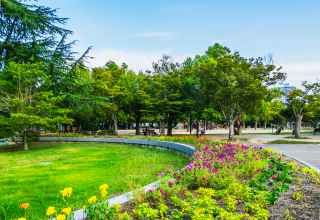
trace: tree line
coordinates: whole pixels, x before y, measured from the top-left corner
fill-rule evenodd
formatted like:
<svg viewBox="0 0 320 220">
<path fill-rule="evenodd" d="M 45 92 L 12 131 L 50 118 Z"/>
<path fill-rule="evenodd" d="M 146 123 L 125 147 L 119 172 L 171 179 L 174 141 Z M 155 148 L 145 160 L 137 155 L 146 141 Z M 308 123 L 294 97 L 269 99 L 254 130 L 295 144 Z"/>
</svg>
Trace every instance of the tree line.
<svg viewBox="0 0 320 220">
<path fill-rule="evenodd" d="M 232 53 L 230 49 L 219 44 L 209 46 L 203 55 L 198 55 L 193 58 L 188 57 L 183 63 L 177 63 L 169 56 L 165 55 L 159 60 L 153 63 L 151 70 L 136 73 L 130 69 L 126 63 L 118 64 L 110 60 L 103 66 L 90 69 L 85 65 L 93 58 L 89 56 L 91 46 L 80 56 L 72 50 L 75 42 L 68 42 L 67 37 L 73 32 L 60 27 L 69 19 L 57 17 L 55 10 L 46 7 L 27 4 L 20 0 L 1 0 L 0 21 L 1 25 L 0 40 L 0 137 L 12 137 L 17 130 L 23 140 L 24 146 L 27 150 L 27 142 L 34 138 L 34 128 L 39 127 L 54 130 L 56 125 L 71 124 L 77 128 L 78 132 L 89 130 L 98 130 L 100 121 L 114 127 L 116 135 L 119 122 L 136 123 L 136 134 L 140 133 L 139 126 L 141 122 L 159 122 L 161 135 L 165 135 L 164 128 L 168 127 L 166 135 L 172 135 L 172 124 L 181 121 L 189 121 L 190 115 L 195 114 L 196 92 L 193 85 L 200 85 L 199 94 L 199 115 L 202 120 L 226 123 L 229 128 L 229 138 L 233 139 L 235 132 L 240 136 L 242 127 L 247 120 L 261 121 L 282 124 L 292 116 L 296 121 L 296 136 L 300 137 L 300 124 L 304 116 L 316 124 L 319 119 L 319 84 L 303 82 L 304 90 L 295 90 L 289 93 L 287 106 L 275 99 L 282 93 L 278 90 L 269 87 L 286 80 L 286 74 L 273 64 L 271 55 L 264 58 L 249 59 L 242 57 L 239 52 Z"/>
</svg>

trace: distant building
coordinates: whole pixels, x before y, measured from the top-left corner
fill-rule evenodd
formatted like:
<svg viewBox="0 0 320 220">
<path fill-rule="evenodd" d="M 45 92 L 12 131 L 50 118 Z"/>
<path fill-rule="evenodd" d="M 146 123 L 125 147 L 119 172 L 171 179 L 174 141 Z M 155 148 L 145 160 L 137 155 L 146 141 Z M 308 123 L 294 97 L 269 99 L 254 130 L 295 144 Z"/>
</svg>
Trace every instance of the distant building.
<svg viewBox="0 0 320 220">
<path fill-rule="evenodd" d="M 287 99 L 288 98 L 286 98 L 290 91 L 292 91 L 297 88 L 293 86 L 289 86 L 289 83 L 284 83 L 284 86 L 282 87 L 280 87 L 280 91 L 285 93 L 285 95 L 281 96 L 278 100 L 285 104 L 288 104 Z"/>
</svg>

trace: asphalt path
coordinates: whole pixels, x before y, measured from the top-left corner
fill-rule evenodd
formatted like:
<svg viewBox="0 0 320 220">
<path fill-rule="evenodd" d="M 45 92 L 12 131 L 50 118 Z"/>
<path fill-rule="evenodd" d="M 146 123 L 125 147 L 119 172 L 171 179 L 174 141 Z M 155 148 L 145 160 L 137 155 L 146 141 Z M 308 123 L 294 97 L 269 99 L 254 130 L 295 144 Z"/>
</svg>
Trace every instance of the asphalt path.
<svg viewBox="0 0 320 220">
<path fill-rule="evenodd" d="M 278 151 L 289 156 L 291 156 L 302 160 L 309 163 L 314 166 L 320 169 L 320 144 L 262 144 L 260 145 L 256 144 L 252 144 L 252 146 L 267 148 L 271 148 L 273 150 Z"/>
</svg>

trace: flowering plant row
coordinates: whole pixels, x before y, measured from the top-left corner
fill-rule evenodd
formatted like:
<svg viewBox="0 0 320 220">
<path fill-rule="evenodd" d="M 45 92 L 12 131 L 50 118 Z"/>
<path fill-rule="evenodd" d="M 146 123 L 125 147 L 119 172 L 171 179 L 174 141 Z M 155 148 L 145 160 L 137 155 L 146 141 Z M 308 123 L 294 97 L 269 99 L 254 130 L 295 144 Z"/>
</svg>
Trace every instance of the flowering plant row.
<svg viewBox="0 0 320 220">
<path fill-rule="evenodd" d="M 280 194 L 288 190 L 290 186 L 295 180 L 292 176 L 293 172 L 300 171 L 315 176 L 320 175 L 313 170 L 305 167 L 299 168 L 293 162 L 284 163 L 280 153 L 271 150 L 237 144 L 224 144 L 218 141 L 204 140 L 196 143 L 194 153 L 190 159 L 190 163 L 178 172 L 170 171 L 162 172 L 156 175 L 160 180 L 158 184 L 148 191 L 136 190 L 133 194 L 134 207 L 129 211 L 122 211 L 120 205 L 110 205 L 106 199 L 108 185 L 104 184 L 99 187 L 101 195 L 91 197 L 82 208 L 88 219 L 181 219 L 187 218 L 195 219 L 267 219 L 269 215 L 268 206 L 276 204 Z M 72 188 L 66 188 L 60 191 L 62 199 L 66 204 L 62 207 L 50 206 L 44 214 L 44 219 L 70 220 L 74 219 L 72 211 L 77 208 L 68 203 L 68 199 L 72 194 Z M 18 220 L 32 219 L 32 213 L 27 212 L 30 206 L 28 203 L 22 203 L 20 208 L 26 210 L 24 217 L 18 218 Z M 178 140 L 182 139 L 173 137 L 172 140 Z M 164 136 L 158 139 L 166 140 Z"/>
<path fill-rule="evenodd" d="M 193 145 L 194 145 L 199 142 L 212 145 L 215 144 L 220 144 L 224 145 L 227 144 L 227 141 L 214 140 L 210 137 L 206 137 L 188 136 L 187 135 L 181 136 L 133 136 L 113 135 L 88 135 L 72 133 L 58 134 L 60 133 L 41 133 L 40 136 L 43 137 L 78 137 L 99 138 L 117 138 L 138 139 L 154 140 L 167 141 L 174 142 L 187 143 Z"/>
</svg>

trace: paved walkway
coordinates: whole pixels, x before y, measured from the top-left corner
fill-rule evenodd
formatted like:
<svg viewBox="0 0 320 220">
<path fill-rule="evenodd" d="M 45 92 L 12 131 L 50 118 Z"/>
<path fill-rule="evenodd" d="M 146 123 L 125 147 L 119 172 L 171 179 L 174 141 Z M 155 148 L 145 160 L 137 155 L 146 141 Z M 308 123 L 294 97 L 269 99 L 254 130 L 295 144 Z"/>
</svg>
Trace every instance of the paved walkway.
<svg viewBox="0 0 320 220">
<path fill-rule="evenodd" d="M 278 151 L 284 154 L 295 157 L 307 162 L 316 167 L 320 169 L 320 144 L 293 144 L 295 145 L 289 144 L 265 144 L 261 145 L 253 144 L 253 146 L 261 147 L 266 148 L 270 148 L 276 151 Z"/>
</svg>

